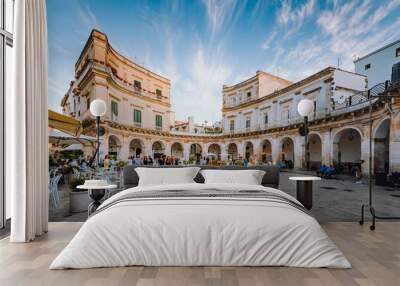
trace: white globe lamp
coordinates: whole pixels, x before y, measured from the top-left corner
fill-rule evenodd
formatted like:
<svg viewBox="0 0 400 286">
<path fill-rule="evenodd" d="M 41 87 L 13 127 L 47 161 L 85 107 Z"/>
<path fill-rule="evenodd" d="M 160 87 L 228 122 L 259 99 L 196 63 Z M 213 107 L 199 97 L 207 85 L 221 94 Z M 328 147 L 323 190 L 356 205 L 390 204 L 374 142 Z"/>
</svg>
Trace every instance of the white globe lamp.
<svg viewBox="0 0 400 286">
<path fill-rule="evenodd" d="M 90 105 L 90 111 L 93 116 L 100 117 L 105 115 L 106 111 L 106 104 L 103 100 L 99 99 L 95 99 L 97 100 L 92 101 Z"/>
<path fill-rule="evenodd" d="M 299 114 L 304 117 L 309 116 L 313 111 L 314 107 L 314 103 L 312 100 L 308 99 L 302 99 L 298 104 L 297 109 Z"/>
<path fill-rule="evenodd" d="M 100 117 L 105 115 L 107 109 L 106 104 L 103 100 L 99 99 L 96 99 L 91 102 L 90 107 L 90 111 L 92 115 L 96 117 L 96 124 L 97 142 L 97 146 L 96 150 L 95 155 L 97 155 L 97 166 L 99 166 L 100 162 L 100 135 Z"/>
<path fill-rule="evenodd" d="M 305 147 L 305 166 L 308 171 L 309 169 L 309 154 L 308 133 L 308 117 L 314 110 L 314 103 L 312 100 L 308 99 L 302 99 L 298 104 L 297 109 L 299 114 L 303 117 L 304 117 L 304 127 Z"/>
</svg>

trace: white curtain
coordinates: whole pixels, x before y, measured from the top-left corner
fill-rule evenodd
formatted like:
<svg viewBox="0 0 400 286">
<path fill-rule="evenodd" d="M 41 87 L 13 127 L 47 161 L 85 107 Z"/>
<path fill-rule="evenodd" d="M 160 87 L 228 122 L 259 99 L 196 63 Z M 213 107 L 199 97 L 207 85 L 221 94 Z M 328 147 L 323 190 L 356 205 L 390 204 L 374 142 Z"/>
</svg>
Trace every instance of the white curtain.
<svg viewBox="0 0 400 286">
<path fill-rule="evenodd" d="M 15 62 L 13 75 L 14 93 L 12 97 L 6 98 L 7 112 L 6 119 L 7 123 L 6 130 L 7 137 L 6 142 L 7 186 L 11 188 L 11 231 L 10 242 L 27 242 L 32 240 L 46 232 L 48 228 L 48 137 L 47 68 L 47 28 L 45 0 L 17 0 L 15 4 L 14 58 Z"/>
</svg>

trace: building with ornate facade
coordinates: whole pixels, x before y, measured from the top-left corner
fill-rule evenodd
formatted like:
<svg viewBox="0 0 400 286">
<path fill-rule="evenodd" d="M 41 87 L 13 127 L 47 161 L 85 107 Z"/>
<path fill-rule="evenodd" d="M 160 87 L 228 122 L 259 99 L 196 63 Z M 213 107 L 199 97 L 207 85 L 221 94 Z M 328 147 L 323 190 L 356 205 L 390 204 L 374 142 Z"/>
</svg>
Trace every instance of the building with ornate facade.
<svg viewBox="0 0 400 286">
<path fill-rule="evenodd" d="M 185 122 L 186 130 L 180 129 L 180 125 L 176 124 L 174 113 L 171 109 L 170 80 L 134 63 L 118 53 L 109 43 L 106 34 L 93 30 L 75 66 L 75 77 L 61 104 L 65 113 L 82 121 L 86 133 L 94 135 L 95 125 L 89 111 L 90 102 L 97 98 L 103 99 L 108 105 L 107 114 L 103 117 L 101 124 L 105 131 L 102 137 L 101 155 L 110 154 L 121 160 L 126 160 L 131 156 L 149 156 L 156 157 L 162 154 L 178 157 L 185 161 L 195 157 L 205 157 L 209 154 L 215 154 L 222 160 L 241 158 L 247 157 L 259 163 L 264 162 L 278 163 L 283 161 L 292 163 L 295 168 L 304 166 L 305 151 L 304 138 L 298 133 L 304 119 L 297 114 L 297 103 L 305 97 L 314 101 L 314 112 L 309 119 L 310 125 L 309 145 L 311 165 L 315 168 L 322 164 L 338 166 L 345 171 L 362 162 L 362 169 L 365 174 L 368 169 L 369 147 L 369 106 L 366 76 L 330 67 L 294 83 L 259 70 L 254 77 L 231 86 L 222 86 L 222 118 L 220 127 L 210 132 L 193 132 Z M 373 139 L 373 162 L 375 171 L 391 172 L 400 170 L 400 102 L 395 100 L 389 101 L 378 99 L 372 99 Z"/>
</svg>

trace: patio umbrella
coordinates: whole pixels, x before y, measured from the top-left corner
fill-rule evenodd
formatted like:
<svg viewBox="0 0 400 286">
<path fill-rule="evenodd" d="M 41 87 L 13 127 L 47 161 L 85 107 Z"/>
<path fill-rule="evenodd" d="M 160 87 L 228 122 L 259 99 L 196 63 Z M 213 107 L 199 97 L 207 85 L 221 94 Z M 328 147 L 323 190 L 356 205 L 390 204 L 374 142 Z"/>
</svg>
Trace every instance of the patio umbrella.
<svg viewBox="0 0 400 286">
<path fill-rule="evenodd" d="M 84 135 L 81 135 L 78 137 L 73 136 L 61 131 L 57 130 L 51 130 L 49 134 L 49 143 L 60 145 L 65 145 L 80 144 L 84 146 L 89 146 L 93 147 L 97 139 L 96 138 Z"/>
<path fill-rule="evenodd" d="M 51 110 L 48 110 L 48 121 L 49 127 L 57 129 L 62 131 L 70 135 L 77 136 L 82 132 L 82 127 L 80 121 L 73 118 L 56 112 Z"/>
<path fill-rule="evenodd" d="M 62 151 L 74 151 L 83 150 L 83 145 L 81 144 L 71 144 L 73 145 L 69 145 L 69 146 L 62 149 Z"/>
</svg>

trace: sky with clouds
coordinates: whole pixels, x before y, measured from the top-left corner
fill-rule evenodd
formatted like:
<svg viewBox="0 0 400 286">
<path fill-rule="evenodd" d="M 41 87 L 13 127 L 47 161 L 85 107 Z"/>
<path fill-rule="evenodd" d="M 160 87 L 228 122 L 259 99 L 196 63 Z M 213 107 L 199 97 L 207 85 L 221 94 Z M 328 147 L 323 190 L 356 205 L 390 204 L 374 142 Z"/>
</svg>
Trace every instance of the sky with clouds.
<svg viewBox="0 0 400 286">
<path fill-rule="evenodd" d="M 127 0 L 47 0 L 49 45 L 49 104 L 52 109 L 60 111 L 60 102 L 74 76 L 74 65 L 92 29 L 95 28 L 107 34 L 111 45 L 121 53 L 135 62 L 171 79 L 172 83 L 172 104 L 178 120 L 193 114 L 197 122 L 206 120 L 213 122 L 221 119 L 222 84 L 233 84 L 252 76 L 260 69 L 294 81 L 304 78 L 328 66 L 339 66 L 343 69 L 354 71 L 353 59 L 400 38 L 400 0 L 289 0 L 285 1 L 261 0 L 236 1 L 232 0 L 167 0 L 163 1 Z"/>
</svg>

